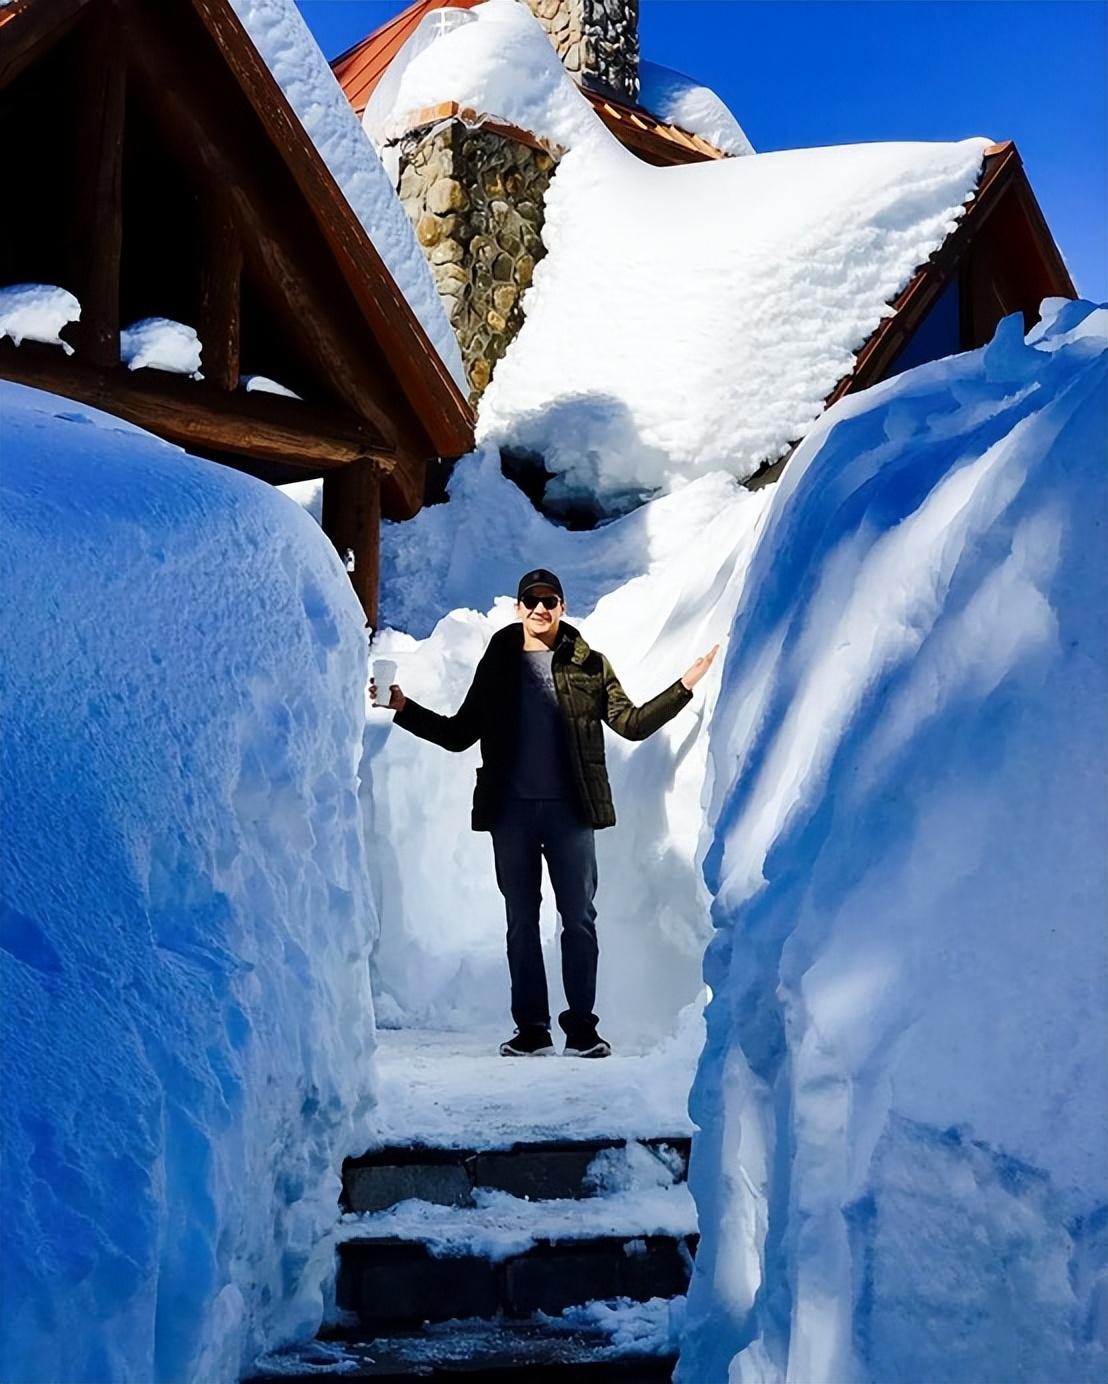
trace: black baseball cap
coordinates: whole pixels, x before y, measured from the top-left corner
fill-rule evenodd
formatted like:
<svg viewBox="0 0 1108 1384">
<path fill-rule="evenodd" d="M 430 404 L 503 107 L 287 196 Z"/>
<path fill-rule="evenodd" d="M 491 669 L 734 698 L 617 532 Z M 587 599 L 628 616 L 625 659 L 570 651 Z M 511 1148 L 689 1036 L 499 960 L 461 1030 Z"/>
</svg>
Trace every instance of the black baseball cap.
<svg viewBox="0 0 1108 1384">
<path fill-rule="evenodd" d="M 552 572 L 547 569 L 535 569 L 526 573 L 520 580 L 517 593 L 517 601 L 521 600 L 526 591 L 535 586 L 546 585 L 553 589 L 564 603 L 564 592 L 559 578 Z"/>
</svg>

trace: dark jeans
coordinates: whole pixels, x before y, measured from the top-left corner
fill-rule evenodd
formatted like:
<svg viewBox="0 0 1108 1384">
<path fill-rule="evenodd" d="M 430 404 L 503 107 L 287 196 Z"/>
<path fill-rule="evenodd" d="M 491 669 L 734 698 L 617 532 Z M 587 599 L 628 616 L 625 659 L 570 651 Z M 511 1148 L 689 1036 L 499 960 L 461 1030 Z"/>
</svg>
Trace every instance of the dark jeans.
<svg viewBox="0 0 1108 1384">
<path fill-rule="evenodd" d="M 507 923 L 507 950 L 511 982 L 513 1019 L 518 1028 L 549 1027 L 550 1013 L 539 928 L 541 892 L 541 857 L 545 855 L 561 924 L 561 953 L 563 984 L 569 1008 L 558 1019 L 567 1036 L 586 1034 L 598 1023 L 594 1012 L 598 948 L 593 901 L 598 881 L 593 830 L 574 801 L 558 799 L 522 799 L 509 797 L 502 806 L 492 832 L 497 883 L 505 900 Z"/>
</svg>

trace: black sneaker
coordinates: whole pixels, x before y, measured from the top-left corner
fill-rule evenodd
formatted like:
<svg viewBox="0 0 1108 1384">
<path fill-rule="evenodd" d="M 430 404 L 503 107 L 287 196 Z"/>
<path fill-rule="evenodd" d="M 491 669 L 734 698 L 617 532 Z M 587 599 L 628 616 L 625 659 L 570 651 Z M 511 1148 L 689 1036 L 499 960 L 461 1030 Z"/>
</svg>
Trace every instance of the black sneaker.
<svg viewBox="0 0 1108 1384">
<path fill-rule="evenodd" d="M 567 1037 L 564 1053 L 568 1057 L 601 1058 L 611 1055 L 611 1045 L 594 1030 L 589 1033 L 572 1037 Z"/>
<path fill-rule="evenodd" d="M 536 1029 L 517 1030 L 515 1036 L 500 1045 L 499 1055 L 509 1057 L 520 1057 L 554 1055 L 555 1051 L 549 1029 Z"/>
</svg>

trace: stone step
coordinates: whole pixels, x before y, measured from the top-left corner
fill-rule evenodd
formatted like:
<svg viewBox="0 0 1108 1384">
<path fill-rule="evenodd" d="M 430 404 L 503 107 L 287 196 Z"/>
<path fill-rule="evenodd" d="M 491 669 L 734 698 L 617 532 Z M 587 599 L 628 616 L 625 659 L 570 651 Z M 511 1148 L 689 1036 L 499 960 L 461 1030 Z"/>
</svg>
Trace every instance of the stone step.
<svg viewBox="0 0 1108 1384">
<path fill-rule="evenodd" d="M 593 1195 L 586 1174 L 597 1154 L 625 1147 L 626 1140 L 595 1140 L 576 1142 L 519 1143 L 502 1150 L 445 1149 L 422 1146 L 387 1148 L 346 1160 L 343 1170 L 343 1210 L 355 1212 L 377 1212 L 409 1199 L 459 1207 L 473 1205 L 473 1191 L 478 1188 L 501 1191 L 532 1200 L 576 1199 Z M 675 1183 L 686 1179 L 691 1140 L 686 1136 L 634 1140 L 655 1154 L 670 1170 Z"/>
<path fill-rule="evenodd" d="M 377 1332 L 456 1318 L 528 1318 L 537 1312 L 556 1314 L 582 1303 L 620 1298 L 644 1302 L 656 1297 L 669 1299 L 686 1293 L 697 1236 L 646 1235 L 638 1237 L 611 1235 L 577 1239 L 540 1240 L 524 1252 L 495 1261 L 473 1252 L 437 1257 L 422 1243 L 396 1238 L 349 1238 L 340 1244 L 336 1294 L 338 1307 L 358 1321 L 345 1334 Z"/>
<path fill-rule="evenodd" d="M 280 1380 L 285 1384 L 332 1379 L 371 1379 L 383 1384 L 419 1379 L 427 1380 L 489 1379 L 501 1384 L 604 1384 L 620 1380 L 627 1384 L 659 1384 L 670 1379 L 677 1359 L 667 1341 L 658 1354 L 613 1346 L 611 1337 L 603 1332 L 549 1322 L 477 1321 L 458 1321 L 412 1333 L 394 1333 L 356 1342 L 320 1341 L 267 1358 L 241 1384 Z"/>
</svg>

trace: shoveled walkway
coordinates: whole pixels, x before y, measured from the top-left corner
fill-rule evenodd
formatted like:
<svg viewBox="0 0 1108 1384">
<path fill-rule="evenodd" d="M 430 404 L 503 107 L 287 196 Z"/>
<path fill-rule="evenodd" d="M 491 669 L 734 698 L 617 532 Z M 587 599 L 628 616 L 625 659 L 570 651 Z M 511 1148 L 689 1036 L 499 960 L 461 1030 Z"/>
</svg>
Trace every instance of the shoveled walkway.
<svg viewBox="0 0 1108 1384">
<path fill-rule="evenodd" d="M 455 1034 L 410 1031 L 380 1033 L 377 1063 L 381 1081 L 376 1134 L 367 1151 L 344 1165 L 342 1218 L 338 1236 L 337 1314 L 313 1344 L 259 1360 L 253 1380 L 359 1379 L 476 1378 L 504 1381 L 660 1381 L 670 1378 L 696 1242 L 695 1212 L 686 1182 L 691 1129 L 685 1106 L 700 1039 L 691 1033 L 649 1053 L 623 1053 L 601 1061 L 562 1057 L 504 1059 L 496 1053 L 502 1033 Z"/>
<path fill-rule="evenodd" d="M 492 1148 L 523 1141 L 587 1140 L 608 1137 L 689 1136 L 693 1129 L 685 1108 L 703 1033 L 693 1033 L 642 1054 L 615 1053 L 604 1060 L 555 1057 L 509 1059 L 498 1056 L 498 1045 L 509 1029 L 471 1033 L 444 1033 L 416 1030 L 380 1031 L 377 1058 L 381 1084 L 378 1114 L 381 1144 L 409 1143 L 451 1147 Z"/>
</svg>

